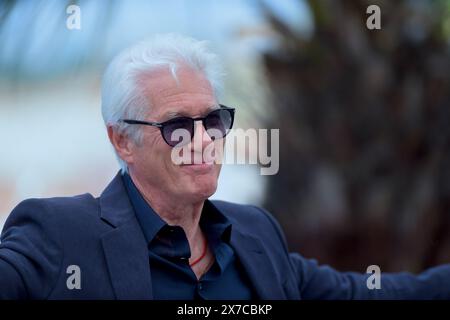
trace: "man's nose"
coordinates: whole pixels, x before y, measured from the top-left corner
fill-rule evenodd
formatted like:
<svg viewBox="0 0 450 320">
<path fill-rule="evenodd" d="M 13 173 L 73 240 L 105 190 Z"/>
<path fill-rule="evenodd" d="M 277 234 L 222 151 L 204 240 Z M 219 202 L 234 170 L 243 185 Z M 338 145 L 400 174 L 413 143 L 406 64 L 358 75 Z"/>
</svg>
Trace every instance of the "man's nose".
<svg viewBox="0 0 450 320">
<path fill-rule="evenodd" d="M 206 131 L 206 130 L 203 125 L 202 121 L 197 121 L 195 122 L 194 131 L 194 136 L 192 140 L 193 144 L 193 150 L 195 151 L 202 152 L 206 147 L 208 145 L 213 141 Z"/>
</svg>

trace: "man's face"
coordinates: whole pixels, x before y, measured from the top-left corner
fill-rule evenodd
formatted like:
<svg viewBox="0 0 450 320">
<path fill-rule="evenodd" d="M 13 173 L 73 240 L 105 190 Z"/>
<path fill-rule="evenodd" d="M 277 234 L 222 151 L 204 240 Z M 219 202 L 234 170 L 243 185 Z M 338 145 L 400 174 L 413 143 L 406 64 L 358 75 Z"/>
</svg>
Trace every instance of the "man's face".
<svg viewBox="0 0 450 320">
<path fill-rule="evenodd" d="M 206 133 L 201 122 L 196 122 L 195 134 L 191 143 L 184 147 L 184 151 L 189 150 L 191 159 L 200 155 L 206 161 L 200 164 L 184 165 L 178 165 L 173 162 L 171 156 L 173 148 L 166 144 L 158 127 L 143 126 L 143 141 L 139 146 L 133 145 L 131 149 L 132 155 L 132 163 L 128 163 L 130 172 L 144 185 L 179 199 L 196 202 L 206 199 L 215 192 L 221 165 L 214 163 L 204 163 L 212 160 L 206 156 L 205 148 L 211 149 L 211 144 L 218 148 L 223 142 L 219 141 L 213 142 Z M 168 69 L 161 70 L 141 79 L 141 84 L 144 88 L 151 88 L 151 93 L 146 89 L 146 96 L 152 107 L 145 121 L 163 122 L 175 117 L 184 116 L 195 118 L 204 116 L 218 105 L 211 86 L 203 74 L 188 67 L 182 67 L 177 70 L 178 84 Z"/>
</svg>

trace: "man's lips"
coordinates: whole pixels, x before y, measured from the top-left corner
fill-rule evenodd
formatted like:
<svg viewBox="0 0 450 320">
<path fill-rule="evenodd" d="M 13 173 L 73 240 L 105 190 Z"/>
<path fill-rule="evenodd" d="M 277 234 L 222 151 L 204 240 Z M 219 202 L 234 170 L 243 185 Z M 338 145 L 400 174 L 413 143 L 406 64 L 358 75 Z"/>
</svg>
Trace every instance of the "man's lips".
<svg viewBox="0 0 450 320">
<path fill-rule="evenodd" d="M 181 166 L 195 166 L 208 165 L 212 165 L 215 163 L 213 162 L 203 162 L 199 163 L 182 163 Z"/>
<path fill-rule="evenodd" d="M 195 154 L 191 154 L 191 156 L 187 158 L 183 159 L 185 160 L 184 164 L 182 161 L 181 166 L 196 166 L 209 165 L 213 165 L 215 161 L 214 157 L 212 157 L 208 155 Z"/>
<path fill-rule="evenodd" d="M 204 166 L 204 167 L 211 166 L 215 163 L 213 162 L 203 162 L 199 163 L 182 163 L 181 166 L 184 167 L 189 167 Z"/>
<path fill-rule="evenodd" d="M 204 162 L 200 163 L 184 164 L 182 164 L 179 166 L 183 169 L 188 170 L 192 172 L 199 173 L 203 173 L 210 172 L 214 167 L 214 162 L 208 162 L 210 163 Z"/>
</svg>

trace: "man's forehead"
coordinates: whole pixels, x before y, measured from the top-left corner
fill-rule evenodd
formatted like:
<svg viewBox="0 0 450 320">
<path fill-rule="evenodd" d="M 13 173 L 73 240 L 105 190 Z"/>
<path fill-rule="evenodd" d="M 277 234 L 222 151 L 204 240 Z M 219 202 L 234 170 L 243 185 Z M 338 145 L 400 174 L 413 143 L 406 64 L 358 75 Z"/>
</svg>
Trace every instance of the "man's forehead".
<svg viewBox="0 0 450 320">
<path fill-rule="evenodd" d="M 167 67 L 158 68 L 141 76 L 139 82 L 147 93 L 151 95 L 168 95 L 183 92 L 207 92 L 212 91 L 211 84 L 205 76 L 203 72 L 199 71 L 187 66 L 179 66 L 173 72 Z"/>
<path fill-rule="evenodd" d="M 201 72 L 190 68 L 182 68 L 178 69 L 176 74 L 177 78 L 175 79 L 170 70 L 166 68 L 154 72 L 140 79 L 141 84 L 144 89 L 144 93 L 151 106 L 150 116 L 162 117 L 166 118 L 180 115 L 191 116 L 202 114 L 218 107 L 214 93 L 210 83 Z"/>
<path fill-rule="evenodd" d="M 185 92 L 202 92 L 206 93 L 212 91 L 212 88 L 210 83 L 203 73 L 199 71 L 191 69 L 182 68 L 176 70 L 175 75 L 168 69 L 156 70 L 153 72 L 142 75 L 139 80 L 139 83 L 148 94 L 153 95 L 167 95 Z"/>
</svg>

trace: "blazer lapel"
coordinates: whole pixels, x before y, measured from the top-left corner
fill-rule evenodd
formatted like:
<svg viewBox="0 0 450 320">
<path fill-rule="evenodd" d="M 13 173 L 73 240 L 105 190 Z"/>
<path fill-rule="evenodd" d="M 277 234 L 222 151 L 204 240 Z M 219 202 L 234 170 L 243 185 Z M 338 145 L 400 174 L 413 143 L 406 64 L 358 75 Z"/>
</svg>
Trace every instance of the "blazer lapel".
<svg viewBox="0 0 450 320">
<path fill-rule="evenodd" d="M 101 218 L 114 228 L 103 235 L 101 240 L 113 288 L 117 299 L 152 299 L 152 289 L 148 251 L 146 241 L 130 203 L 119 173 L 108 186 L 100 197 Z"/>
<path fill-rule="evenodd" d="M 243 233 L 239 230 L 235 230 L 233 225 L 230 242 L 246 271 L 259 297 L 264 300 L 269 300 L 286 299 L 286 296 L 279 282 L 274 267 L 260 241 L 256 238 L 250 235 Z"/>
<path fill-rule="evenodd" d="M 133 219 L 129 222 L 105 234 L 102 238 L 102 243 L 111 279 L 116 295 L 117 299 L 152 299 L 152 292 L 148 252 L 145 240 L 139 227 Z"/>
</svg>

